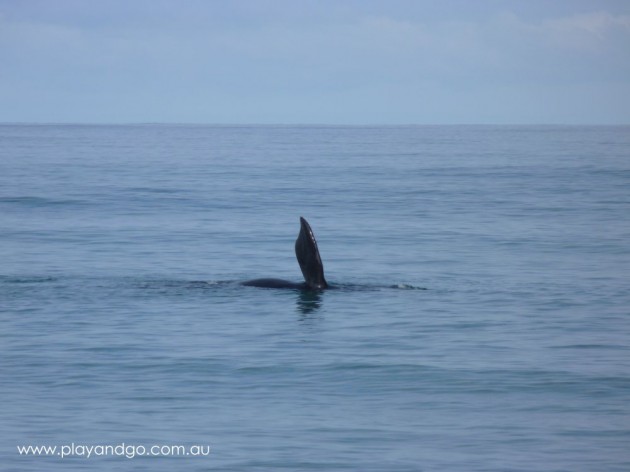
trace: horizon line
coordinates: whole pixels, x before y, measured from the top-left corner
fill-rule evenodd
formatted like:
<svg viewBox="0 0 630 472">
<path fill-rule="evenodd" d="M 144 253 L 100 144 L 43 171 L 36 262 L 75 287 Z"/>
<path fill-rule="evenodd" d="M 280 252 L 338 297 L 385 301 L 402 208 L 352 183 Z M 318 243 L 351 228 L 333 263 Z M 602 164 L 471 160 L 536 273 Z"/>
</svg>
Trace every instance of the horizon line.
<svg viewBox="0 0 630 472">
<path fill-rule="evenodd" d="M 207 122 L 191 122 L 147 121 L 112 122 L 98 121 L 92 122 L 58 121 L 0 121 L 0 126 L 192 126 L 225 127 L 426 127 L 439 126 L 443 127 L 452 126 L 456 127 L 468 126 L 472 127 L 477 126 L 481 127 L 485 126 L 502 127 L 500 126 L 512 127 L 516 126 L 531 127 L 619 127 L 630 126 L 630 123 L 561 123 L 545 122 L 537 123 L 530 122 L 498 123 L 487 122 L 479 123 L 363 123 L 319 123 L 315 122 L 293 123 L 267 123 L 245 122 L 241 123 L 235 122 L 231 123 Z"/>
</svg>

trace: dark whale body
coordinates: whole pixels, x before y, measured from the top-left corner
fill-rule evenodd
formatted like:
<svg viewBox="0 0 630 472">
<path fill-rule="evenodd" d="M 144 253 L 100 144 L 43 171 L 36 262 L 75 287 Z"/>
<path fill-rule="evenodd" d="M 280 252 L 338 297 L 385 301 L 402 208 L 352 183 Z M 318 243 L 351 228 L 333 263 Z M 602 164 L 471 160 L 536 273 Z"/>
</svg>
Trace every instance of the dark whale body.
<svg viewBox="0 0 630 472">
<path fill-rule="evenodd" d="M 314 234 L 308 222 L 302 217 L 300 217 L 301 228 L 295 243 L 295 249 L 296 257 L 300 266 L 305 282 L 301 283 L 297 283 L 273 278 L 265 278 L 250 280 L 242 283 L 247 286 L 267 288 L 283 288 L 303 290 L 322 290 L 330 287 L 325 280 L 323 266 Z"/>
<path fill-rule="evenodd" d="M 305 283 L 299 283 L 291 282 L 286 280 L 274 278 L 260 278 L 243 282 L 242 285 L 247 286 L 267 288 L 286 288 L 302 290 L 308 290 L 309 286 Z"/>
</svg>

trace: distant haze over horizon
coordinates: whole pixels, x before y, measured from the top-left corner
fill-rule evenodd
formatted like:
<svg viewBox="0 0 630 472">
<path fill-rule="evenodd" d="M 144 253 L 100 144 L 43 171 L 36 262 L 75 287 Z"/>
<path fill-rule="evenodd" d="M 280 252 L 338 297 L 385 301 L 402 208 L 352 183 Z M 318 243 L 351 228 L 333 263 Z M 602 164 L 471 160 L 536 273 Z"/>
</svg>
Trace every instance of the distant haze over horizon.
<svg viewBox="0 0 630 472">
<path fill-rule="evenodd" d="M 193 0 L 80 1 L 0 0 L 0 123 L 66 124 L 351 125 L 538 125 L 620 125 L 630 123 L 630 1 L 563 0 L 547 1 L 486 0 L 405 1 L 341 0 L 335 2 L 275 0 L 216 2 Z"/>
</svg>

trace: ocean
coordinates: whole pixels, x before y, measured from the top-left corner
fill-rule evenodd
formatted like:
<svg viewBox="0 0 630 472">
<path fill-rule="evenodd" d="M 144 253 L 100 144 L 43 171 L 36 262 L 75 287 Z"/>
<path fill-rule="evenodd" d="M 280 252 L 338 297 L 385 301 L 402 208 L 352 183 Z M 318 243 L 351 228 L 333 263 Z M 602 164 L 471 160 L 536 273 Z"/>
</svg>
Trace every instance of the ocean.
<svg viewBox="0 0 630 472">
<path fill-rule="evenodd" d="M 0 464 L 5 471 L 127 470 L 166 471 L 628 471 L 630 462 L 630 126 L 342 126 L 32 125 L 6 124 L 0 128 Z M 303 280 L 293 249 L 301 215 L 311 223 L 332 289 L 320 292 L 245 287 L 241 281 L 263 277 Z"/>
</svg>

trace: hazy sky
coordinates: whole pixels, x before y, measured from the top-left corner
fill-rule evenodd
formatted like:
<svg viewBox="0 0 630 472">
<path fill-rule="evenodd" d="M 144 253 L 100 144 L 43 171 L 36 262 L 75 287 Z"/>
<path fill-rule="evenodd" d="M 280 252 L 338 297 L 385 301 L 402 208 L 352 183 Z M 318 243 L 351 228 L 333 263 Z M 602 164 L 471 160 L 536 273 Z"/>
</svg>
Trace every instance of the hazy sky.
<svg viewBox="0 0 630 472">
<path fill-rule="evenodd" d="M 0 122 L 108 122 L 404 124 L 479 123 L 630 123 L 630 1 L 582 0 L 406 0 L 248 0 L 0 0 Z"/>
</svg>

